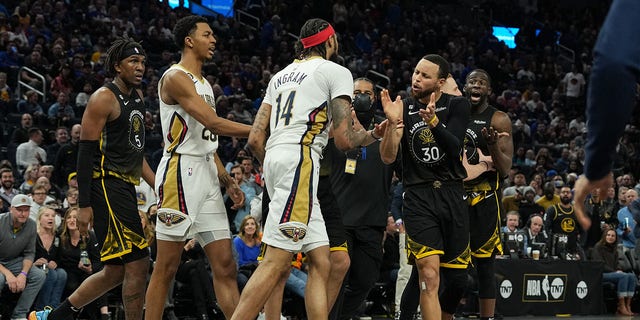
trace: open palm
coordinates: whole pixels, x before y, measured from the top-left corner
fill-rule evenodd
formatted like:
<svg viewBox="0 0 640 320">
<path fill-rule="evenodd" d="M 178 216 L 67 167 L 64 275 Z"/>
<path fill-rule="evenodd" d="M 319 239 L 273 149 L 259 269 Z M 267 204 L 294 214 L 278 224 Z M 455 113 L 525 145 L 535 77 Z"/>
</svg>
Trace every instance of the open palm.
<svg viewBox="0 0 640 320">
<path fill-rule="evenodd" d="M 394 101 L 391 100 L 388 90 L 384 89 L 381 93 L 381 101 L 385 114 L 387 118 L 392 123 L 401 123 L 403 119 L 403 103 L 401 97 L 398 95 Z"/>
</svg>

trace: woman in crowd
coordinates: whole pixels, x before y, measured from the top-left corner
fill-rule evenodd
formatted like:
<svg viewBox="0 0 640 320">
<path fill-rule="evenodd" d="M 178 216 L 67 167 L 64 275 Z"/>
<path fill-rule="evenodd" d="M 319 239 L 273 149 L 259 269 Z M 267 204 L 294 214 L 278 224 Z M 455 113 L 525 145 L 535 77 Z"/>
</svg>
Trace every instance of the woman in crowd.
<svg viewBox="0 0 640 320">
<path fill-rule="evenodd" d="M 29 194 L 37 179 L 37 175 L 40 165 L 36 163 L 37 164 L 32 164 L 28 166 L 25 170 L 23 175 L 24 181 L 19 188 L 21 193 L 25 194 Z"/>
<path fill-rule="evenodd" d="M 62 231 L 60 237 L 59 265 L 67 271 L 67 281 L 64 293 L 65 298 L 79 287 L 82 282 L 92 274 L 99 271 L 102 267 L 98 250 L 97 241 L 94 234 L 91 230 L 88 237 L 82 237 L 77 226 L 77 221 L 78 207 L 71 207 L 66 212 L 64 218 Z M 96 309 L 99 309 L 102 319 L 108 319 L 108 314 L 107 299 L 104 295 L 85 307 L 88 316 L 92 319 L 97 319 L 97 314 Z"/>
<path fill-rule="evenodd" d="M 247 215 L 241 222 L 238 236 L 233 239 L 233 245 L 237 255 L 237 260 L 239 269 L 238 276 L 238 283 L 241 290 L 257 267 L 258 263 L 257 259 L 260 252 L 261 242 L 261 238 L 258 231 L 259 226 L 255 218 L 249 215 Z"/>
<path fill-rule="evenodd" d="M 631 316 L 635 315 L 631 310 L 631 303 L 635 290 L 637 280 L 633 272 L 624 272 L 618 263 L 618 252 L 617 247 L 618 243 L 617 232 L 613 229 L 607 228 L 603 233 L 601 239 L 595 246 L 592 255 L 592 261 L 604 261 L 603 278 L 603 282 L 611 282 L 617 285 L 618 302 L 617 315 Z"/>
<path fill-rule="evenodd" d="M 45 270 L 46 274 L 46 279 L 44 284 L 39 293 L 35 303 L 35 308 L 39 310 L 47 306 L 55 308 L 60 304 L 62 296 L 67 280 L 67 273 L 63 268 L 59 268 L 58 263 L 60 239 L 55 230 L 55 219 L 56 213 L 54 209 L 48 206 L 44 206 L 40 208 L 37 218 L 37 230 L 38 236 L 36 240 L 36 244 L 35 265 Z"/>
</svg>

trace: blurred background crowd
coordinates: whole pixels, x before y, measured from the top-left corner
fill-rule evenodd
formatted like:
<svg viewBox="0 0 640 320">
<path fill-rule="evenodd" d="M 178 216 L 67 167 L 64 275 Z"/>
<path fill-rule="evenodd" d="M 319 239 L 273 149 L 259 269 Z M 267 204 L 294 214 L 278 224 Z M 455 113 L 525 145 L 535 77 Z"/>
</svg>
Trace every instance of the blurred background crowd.
<svg viewBox="0 0 640 320">
<path fill-rule="evenodd" d="M 415 63 L 427 53 L 438 53 L 450 62 L 453 76 L 462 89 L 467 73 L 477 68 L 485 69 L 493 77 L 490 103 L 511 116 L 515 152 L 512 169 L 505 181 L 505 187 L 514 187 L 504 195 L 511 196 L 534 191 L 536 200 L 545 196 L 545 183 L 550 182 L 557 188 L 565 185 L 571 187 L 582 172 L 586 126 L 584 114 L 586 89 L 589 83 L 593 46 L 610 1 L 502 0 L 488 1 L 350 0 L 313 1 L 269 0 L 238 0 L 233 3 L 234 18 L 212 12 L 208 19 L 217 39 L 215 58 L 204 66 L 204 73 L 214 89 L 217 115 L 251 125 L 271 76 L 292 61 L 297 34 L 304 21 L 315 16 L 332 22 L 340 38 L 340 63 L 352 71 L 354 78 L 366 76 L 395 95 L 407 96 Z M 145 95 L 146 156 L 154 171 L 162 154 L 162 140 L 158 112 L 157 83 L 163 72 L 179 59 L 179 53 L 172 40 L 172 27 L 180 17 L 191 14 L 187 8 L 173 8 L 165 2 L 153 0 L 76 0 L 72 1 L 6 0 L 0 4 L 0 162 L 3 212 L 8 211 L 11 189 L 30 195 L 38 205 L 55 201 L 61 208 L 74 203 L 67 193 L 76 193 L 74 177 L 81 118 L 90 94 L 111 79 L 104 74 L 105 51 L 116 37 L 127 36 L 141 42 L 147 53 L 147 66 L 142 88 Z M 250 211 L 251 194 L 260 195 L 262 185 L 260 165 L 251 155 L 243 139 L 221 138 L 218 152 L 230 172 L 237 167 L 237 180 L 246 182 L 247 206 L 229 214 L 237 232 L 241 231 L 242 218 Z M 617 182 L 610 199 L 625 201 L 626 189 L 638 189 L 640 126 L 637 108 L 616 148 L 614 171 Z M 510 45 L 497 38 L 494 27 L 518 27 Z M 152 201 L 148 191 L 139 193 L 142 212 L 146 212 Z M 48 198 L 40 199 L 36 190 L 44 190 Z"/>
</svg>

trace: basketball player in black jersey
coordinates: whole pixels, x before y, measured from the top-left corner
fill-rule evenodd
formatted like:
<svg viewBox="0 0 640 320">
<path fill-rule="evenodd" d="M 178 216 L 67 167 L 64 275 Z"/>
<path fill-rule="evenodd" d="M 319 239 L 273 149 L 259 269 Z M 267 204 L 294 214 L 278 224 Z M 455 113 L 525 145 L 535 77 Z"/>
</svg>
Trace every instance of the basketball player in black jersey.
<svg viewBox="0 0 640 320">
<path fill-rule="evenodd" d="M 473 227 L 470 231 L 470 248 L 478 274 L 480 309 L 480 320 L 492 319 L 494 315 L 495 303 L 495 283 L 494 260 L 496 252 L 502 253 L 502 246 L 500 240 L 500 211 L 501 198 L 500 183 L 510 170 L 512 162 L 513 150 L 513 142 L 511 136 L 511 122 L 507 114 L 488 104 L 488 97 L 491 92 L 491 79 L 488 73 L 481 69 L 475 69 L 467 76 L 464 91 L 471 104 L 471 114 L 466 131 L 465 144 L 466 157 L 463 161 L 468 176 L 464 183 L 469 203 L 469 222 Z"/>
<path fill-rule="evenodd" d="M 112 82 L 105 85 L 92 94 L 83 115 L 78 154 L 77 174 L 79 194 L 79 211 L 77 224 L 81 234 L 86 237 L 90 227 L 89 223 L 93 217 L 93 227 L 99 242 L 102 246 L 100 253 L 105 268 L 86 279 L 57 309 L 30 313 L 29 320 L 52 320 L 72 319 L 78 310 L 122 283 L 122 296 L 127 319 L 141 319 L 142 315 L 149 260 L 146 240 L 137 208 L 137 201 L 134 185 L 139 183 L 141 177 L 150 185 L 155 185 L 155 175 L 143 157 L 145 140 L 144 117 L 145 108 L 142 93 L 139 88 L 145 71 L 146 57 L 142 46 L 132 40 L 122 38 L 115 41 L 107 52 L 106 71 L 115 76 Z"/>
<path fill-rule="evenodd" d="M 469 118 L 470 106 L 467 99 L 442 93 L 440 89 L 444 84 L 449 73 L 449 63 L 439 55 L 427 55 L 418 62 L 412 77 L 412 97 L 403 100 L 399 97 L 392 101 L 387 90 L 383 90 L 381 95 L 383 108 L 389 121 L 380 148 L 382 160 L 388 164 L 395 161 L 401 145 L 403 180 L 405 191 L 403 208 L 409 258 L 418 267 L 422 319 L 441 319 L 441 309 L 448 313 L 457 306 L 466 286 L 467 278 L 466 269 L 470 260 L 469 243 L 469 228 L 466 198 L 462 182 L 467 175 L 462 163 L 463 142 Z M 441 302 L 438 295 L 440 280 L 440 266 L 446 283 Z M 397 126 L 403 123 L 403 129 Z"/>
</svg>

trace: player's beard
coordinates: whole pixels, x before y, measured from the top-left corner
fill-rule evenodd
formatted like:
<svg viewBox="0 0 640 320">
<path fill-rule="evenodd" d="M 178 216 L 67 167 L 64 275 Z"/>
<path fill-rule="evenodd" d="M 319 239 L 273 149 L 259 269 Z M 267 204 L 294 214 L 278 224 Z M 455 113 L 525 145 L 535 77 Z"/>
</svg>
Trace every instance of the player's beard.
<svg viewBox="0 0 640 320">
<path fill-rule="evenodd" d="M 412 89 L 411 92 L 412 97 L 416 100 L 418 100 L 425 99 L 429 97 L 433 91 L 425 90 L 424 90 L 417 92 Z"/>
</svg>

